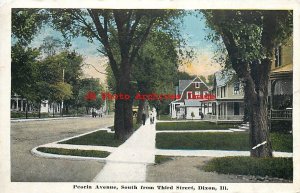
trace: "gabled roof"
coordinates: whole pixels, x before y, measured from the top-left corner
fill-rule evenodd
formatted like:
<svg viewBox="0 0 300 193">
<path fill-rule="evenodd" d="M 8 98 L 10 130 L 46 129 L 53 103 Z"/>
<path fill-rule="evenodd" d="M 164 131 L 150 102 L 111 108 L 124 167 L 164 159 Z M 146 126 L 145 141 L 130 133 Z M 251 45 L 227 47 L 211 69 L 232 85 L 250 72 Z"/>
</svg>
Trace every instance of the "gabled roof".
<svg viewBox="0 0 300 193">
<path fill-rule="evenodd" d="M 200 77 L 196 76 L 198 77 L 196 77 L 192 80 L 190 80 L 189 84 L 187 84 L 183 90 L 181 91 L 183 92 L 180 92 L 181 96 L 180 99 L 178 99 L 174 101 L 171 102 L 181 101 L 179 100 L 181 100 L 183 95 L 181 93 L 183 93 L 188 86 L 190 86 L 190 84 L 194 82 L 195 80 L 199 79 L 200 83 L 201 81 L 208 89 L 208 87 L 205 82 L 202 81 Z"/>
<path fill-rule="evenodd" d="M 181 92 L 194 80 L 179 80 L 179 93 L 183 93 Z"/>
</svg>

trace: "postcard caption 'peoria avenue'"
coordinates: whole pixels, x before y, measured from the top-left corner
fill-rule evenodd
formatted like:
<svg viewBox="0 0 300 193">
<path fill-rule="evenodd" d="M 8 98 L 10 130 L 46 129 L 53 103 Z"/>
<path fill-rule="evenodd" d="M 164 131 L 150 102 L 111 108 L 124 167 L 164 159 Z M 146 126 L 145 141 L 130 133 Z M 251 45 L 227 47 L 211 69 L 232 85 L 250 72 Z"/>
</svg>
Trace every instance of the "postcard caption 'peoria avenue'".
<svg viewBox="0 0 300 193">
<path fill-rule="evenodd" d="M 168 190 L 172 190 L 191 191 L 202 190 L 206 191 L 229 190 L 227 186 L 221 185 L 223 186 L 214 186 L 194 185 L 187 186 L 177 185 L 73 185 L 73 189 L 81 190 L 88 189 L 110 190 L 161 190 L 163 191 Z"/>
</svg>

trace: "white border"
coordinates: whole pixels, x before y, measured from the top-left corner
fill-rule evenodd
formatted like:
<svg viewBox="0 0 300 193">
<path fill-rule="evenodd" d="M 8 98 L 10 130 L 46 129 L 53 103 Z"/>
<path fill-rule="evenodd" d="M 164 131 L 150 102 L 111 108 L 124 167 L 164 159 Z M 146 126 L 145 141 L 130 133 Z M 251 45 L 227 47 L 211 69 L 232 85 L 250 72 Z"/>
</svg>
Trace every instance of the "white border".
<svg viewBox="0 0 300 193">
<path fill-rule="evenodd" d="M 93 189 L 89 190 L 73 190 L 73 184 L 90 185 L 96 185 L 93 183 L 17 183 L 10 182 L 10 115 L 9 111 L 10 91 L 10 33 L 11 35 L 10 26 L 11 17 L 10 14 L 10 9 L 19 7 L 26 8 L 40 7 L 41 8 L 88 8 L 139 8 L 152 9 L 163 8 L 186 9 L 193 9 L 197 8 L 206 9 L 294 9 L 294 55 L 294 67 L 294 108 L 293 119 L 296 120 L 300 114 L 299 105 L 300 107 L 299 86 L 300 79 L 299 58 L 300 42 L 299 44 L 300 34 L 299 26 L 300 22 L 300 0 L 266 0 L 262 1 L 258 0 L 209 0 L 150 0 L 133 0 L 129 1 L 115 0 L 87 0 L 83 1 L 69 0 L 16 0 L 11 2 L 5 2 L 0 9 L 0 23 L 1 21 L 0 36 L 1 40 L 0 47 L 0 56 L 1 60 L 0 65 L 0 132 L 1 163 L 0 161 L 0 192 L 8 193 L 16 193 L 23 192 L 30 193 L 83 192 L 129 192 L 124 190 L 97 190 Z M 250 193 L 257 192 L 261 193 L 278 192 L 300 192 L 299 151 L 297 151 L 300 146 L 299 139 L 300 128 L 298 123 L 294 121 L 294 182 L 291 184 L 266 184 L 262 183 L 250 184 L 225 184 L 230 190 L 221 192 L 241 192 Z M 191 192 L 189 191 L 169 191 L 157 191 L 162 193 L 173 192 Z M 207 186 L 218 186 L 221 184 L 210 183 L 206 183 Z M 139 190 L 130 192 L 157 192 L 155 191 L 143 191 Z M 189 183 L 184 183 L 185 186 L 192 185 Z M 100 185 L 113 185 L 108 183 Z M 206 191 L 194 191 L 197 192 L 208 192 Z M 169 183 L 158 183 L 169 185 Z M 112 184 L 116 186 L 121 184 Z M 150 183 L 145 184 L 150 186 Z"/>
</svg>

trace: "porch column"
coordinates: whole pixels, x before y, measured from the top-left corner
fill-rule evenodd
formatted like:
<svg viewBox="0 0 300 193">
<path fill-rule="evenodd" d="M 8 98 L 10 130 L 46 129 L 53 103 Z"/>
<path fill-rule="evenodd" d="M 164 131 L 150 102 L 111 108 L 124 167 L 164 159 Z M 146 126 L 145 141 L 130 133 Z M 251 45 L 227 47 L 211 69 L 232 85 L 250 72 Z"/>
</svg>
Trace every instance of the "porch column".
<svg viewBox="0 0 300 193">
<path fill-rule="evenodd" d="M 19 107 L 18 103 L 19 99 L 17 97 L 16 100 L 16 110 L 19 111 Z"/>
<path fill-rule="evenodd" d="M 226 121 L 228 118 L 227 113 L 228 115 L 228 102 L 226 102 L 225 105 L 225 117 Z"/>
<path fill-rule="evenodd" d="M 23 111 L 23 99 L 21 99 L 21 111 Z"/>
<path fill-rule="evenodd" d="M 218 121 L 219 115 L 219 105 L 217 101 L 216 102 L 216 121 Z"/>
</svg>

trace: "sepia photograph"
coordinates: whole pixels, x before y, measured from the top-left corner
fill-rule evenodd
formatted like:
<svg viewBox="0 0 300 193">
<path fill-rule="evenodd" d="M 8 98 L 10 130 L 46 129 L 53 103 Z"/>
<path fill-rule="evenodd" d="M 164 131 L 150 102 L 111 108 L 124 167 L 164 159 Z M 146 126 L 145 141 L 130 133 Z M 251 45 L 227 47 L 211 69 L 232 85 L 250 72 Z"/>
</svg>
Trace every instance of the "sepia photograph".
<svg viewBox="0 0 300 193">
<path fill-rule="evenodd" d="M 1 135 L 0 145 L 6 149 L 1 157 L 1 185 L 5 192 L 75 192 L 261 192 L 300 192 L 296 150 L 298 146 L 297 104 L 298 86 L 293 71 L 297 72 L 297 49 L 299 45 L 299 3 L 294 2 L 296 6 L 287 6 L 276 1 L 274 7 L 232 6 L 193 6 L 186 4 L 174 5 L 167 0 L 169 6 L 126 6 L 129 1 L 121 6 L 80 4 L 55 5 L 56 1 L 38 4 L 33 1 L 31 5 L 7 6 L 1 15 L 8 14 L 9 25 L 5 24 L 1 33 L 1 39 L 8 34 L 4 43 L 10 43 L 0 48 L 8 48 L 1 56 L 8 54 L 1 62 L 1 75 L 6 78 L 1 80 Z"/>
</svg>

